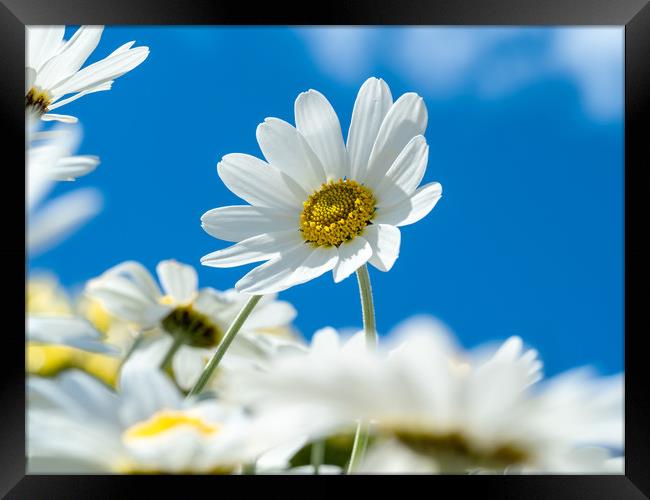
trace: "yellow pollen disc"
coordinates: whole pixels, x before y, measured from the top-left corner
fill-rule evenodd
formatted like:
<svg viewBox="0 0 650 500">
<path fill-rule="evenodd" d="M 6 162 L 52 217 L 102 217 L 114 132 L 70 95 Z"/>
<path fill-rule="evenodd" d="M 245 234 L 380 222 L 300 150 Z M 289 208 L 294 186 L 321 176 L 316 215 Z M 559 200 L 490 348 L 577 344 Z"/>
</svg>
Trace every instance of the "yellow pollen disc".
<svg viewBox="0 0 650 500">
<path fill-rule="evenodd" d="M 317 246 L 337 246 L 361 234 L 366 226 L 370 223 L 375 211 L 375 199 L 371 191 L 366 187 L 350 179 L 340 180 L 325 183 L 303 203 L 303 210 L 301 214 L 300 229 L 305 240 Z"/>
<path fill-rule="evenodd" d="M 190 428 L 205 436 L 211 436 L 217 433 L 220 429 L 219 425 L 208 423 L 195 416 L 189 415 L 181 411 L 166 410 L 155 413 L 152 417 L 145 421 L 135 424 L 125 431 L 124 438 L 128 440 L 130 439 L 149 438 L 158 436 L 165 432 L 183 427 Z"/>
<path fill-rule="evenodd" d="M 32 87 L 28 92 L 25 98 L 25 102 L 26 108 L 31 108 L 35 110 L 38 114 L 42 115 L 46 113 L 49 107 L 52 102 L 52 100 L 48 92 L 44 90 Z"/>
</svg>

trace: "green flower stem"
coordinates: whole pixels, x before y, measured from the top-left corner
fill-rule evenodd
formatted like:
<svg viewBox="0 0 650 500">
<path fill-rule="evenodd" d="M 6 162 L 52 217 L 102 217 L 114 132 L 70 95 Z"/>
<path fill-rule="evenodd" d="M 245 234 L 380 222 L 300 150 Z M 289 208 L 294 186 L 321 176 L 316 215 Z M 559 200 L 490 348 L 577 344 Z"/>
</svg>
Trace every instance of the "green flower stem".
<svg viewBox="0 0 650 500">
<path fill-rule="evenodd" d="M 353 444 L 350 460 L 348 465 L 347 474 L 351 474 L 358 466 L 365 452 L 367 446 L 369 435 L 369 425 L 367 422 L 359 421 L 357 427 Z"/>
<path fill-rule="evenodd" d="M 372 289 L 367 265 L 364 265 L 356 271 L 360 294 L 366 343 L 367 348 L 372 351 L 376 350 L 377 342 L 377 337 L 374 306 L 373 302 Z"/>
<path fill-rule="evenodd" d="M 320 467 L 323 463 L 325 455 L 325 438 L 314 441 L 312 444 L 311 453 L 311 463 L 314 468 L 314 474 L 319 474 Z"/>
<path fill-rule="evenodd" d="M 228 329 L 223 339 L 218 346 L 214 354 L 204 369 L 195 385 L 194 384 L 187 397 L 196 395 L 202 391 L 228 349 L 230 345 L 248 317 L 262 297 L 262 295 L 255 295 L 250 297 Z"/>
<path fill-rule="evenodd" d="M 364 265 L 356 271 L 360 294 L 366 343 L 368 350 L 373 351 L 377 348 L 377 336 L 372 291 L 367 265 Z M 369 436 L 369 424 L 360 420 L 357 425 L 353 446 L 347 471 L 348 475 L 354 471 L 361 461 L 365 452 Z"/>
<path fill-rule="evenodd" d="M 160 365 L 160 370 L 166 371 L 170 368 L 174 356 L 179 349 L 183 343 L 183 336 L 178 333 L 172 335 L 173 342 L 162 361 Z"/>
</svg>

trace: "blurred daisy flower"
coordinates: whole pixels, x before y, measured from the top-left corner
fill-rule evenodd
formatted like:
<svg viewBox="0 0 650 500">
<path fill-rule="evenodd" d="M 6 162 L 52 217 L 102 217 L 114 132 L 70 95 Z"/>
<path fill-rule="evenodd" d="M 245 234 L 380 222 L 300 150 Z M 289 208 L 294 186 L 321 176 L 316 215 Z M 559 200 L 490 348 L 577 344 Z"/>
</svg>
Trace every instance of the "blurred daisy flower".
<svg viewBox="0 0 650 500">
<path fill-rule="evenodd" d="M 157 353 L 169 353 L 174 377 L 183 389 L 189 389 L 198 377 L 228 328 L 248 298 L 233 290 L 219 291 L 212 288 L 198 289 L 198 277 L 194 267 L 171 260 L 166 260 L 158 263 L 157 272 L 162 291 L 151 275 L 141 264 L 131 261 L 120 264 L 110 269 L 99 277 L 89 281 L 86 288 L 86 295 L 100 302 L 107 311 L 121 319 L 134 323 L 143 329 L 166 332 L 165 339 L 157 345 Z M 249 350 L 266 352 L 282 341 L 277 332 L 289 332 L 296 312 L 292 305 L 271 295 L 264 298 L 249 318 L 232 347 L 235 353 Z"/>
<path fill-rule="evenodd" d="M 212 236 L 237 243 L 230 247 L 204 256 L 201 261 L 205 266 L 230 267 L 268 260 L 244 276 L 235 286 L 239 291 L 256 295 L 278 292 L 315 278 L 330 270 L 338 283 L 367 262 L 382 271 L 390 270 L 398 256 L 400 244 L 400 227 L 417 222 L 429 213 L 441 197 L 442 189 L 439 183 L 430 183 L 420 187 L 428 162 L 428 146 L 423 135 L 427 124 L 427 110 L 421 97 L 414 93 L 406 93 L 394 102 L 389 87 L 382 79 L 370 78 L 362 86 L 356 99 L 346 145 L 343 140 L 340 123 L 332 106 L 322 94 L 314 90 L 300 94 L 295 103 L 295 127 L 278 118 L 267 118 L 257 129 L 257 140 L 267 162 L 246 154 L 228 154 L 218 165 L 219 176 L 230 190 L 251 205 L 222 207 L 208 211 L 202 218 L 203 228 Z"/>
<path fill-rule="evenodd" d="M 33 254 L 45 251 L 58 243 L 84 223 L 99 212 L 102 202 L 98 191 L 88 188 L 74 190 L 51 200 L 45 201 L 57 181 L 74 179 L 92 172 L 100 162 L 96 156 L 72 156 L 80 141 L 81 132 L 76 125 L 56 128 L 46 132 L 28 131 L 29 142 L 26 154 L 26 183 L 27 241 L 28 250 Z"/>
<path fill-rule="evenodd" d="M 326 333 L 328 349 L 312 348 L 309 354 L 278 357 L 266 372 L 243 371 L 231 380 L 231 389 L 258 411 L 276 421 L 283 415 L 286 428 L 294 425 L 302 433 L 327 435 L 358 419 L 371 421 L 375 439 L 359 472 L 423 472 L 456 473 L 478 472 L 569 473 L 622 472 L 622 457 L 611 457 L 610 450 L 623 450 L 623 385 L 621 376 L 598 378 L 585 369 L 572 371 L 542 383 L 541 365 L 535 350 L 525 350 L 519 337 L 511 337 L 496 349 L 485 348 L 470 352 L 458 348 L 448 332 L 430 321 L 415 320 L 404 325 L 393 336 L 397 346 L 388 353 L 374 355 L 363 350 L 357 335 L 341 349 L 334 331 Z M 315 337 L 315 344 L 324 344 L 323 333 Z"/>
<path fill-rule="evenodd" d="M 82 67 L 99 43 L 103 30 L 103 26 L 81 26 L 69 40 L 64 40 L 65 26 L 27 26 L 26 31 L 26 110 L 29 115 L 37 116 L 44 120 L 54 120 L 70 122 L 78 121 L 75 117 L 50 113 L 54 110 L 85 95 L 110 89 L 114 80 L 138 66 L 148 57 L 149 51 L 148 47 L 133 47 L 134 40 L 119 47 L 105 58 L 83 68 Z M 70 94 L 74 94 L 64 100 L 60 98 Z"/>
<path fill-rule="evenodd" d="M 97 314 L 98 304 L 91 308 L 85 301 L 83 308 L 73 300 L 59 283 L 55 276 L 48 273 L 38 272 L 28 279 L 26 290 L 26 372 L 31 375 L 51 377 L 67 370 L 76 369 L 82 370 L 109 385 L 115 385 L 122 358 L 128 347 L 116 341 L 116 332 L 124 332 L 129 327 L 113 318 L 107 320 L 107 313 Z"/>
<path fill-rule="evenodd" d="M 169 379 L 135 353 L 122 368 L 117 393 L 79 371 L 66 372 L 55 379 L 30 378 L 28 382 L 28 468 L 31 473 L 172 473 L 230 473 L 239 471 L 242 464 L 252 461 L 266 449 L 259 435 L 254 443 L 249 438 L 250 421 L 239 408 L 223 405 L 213 400 L 186 400 Z"/>
</svg>

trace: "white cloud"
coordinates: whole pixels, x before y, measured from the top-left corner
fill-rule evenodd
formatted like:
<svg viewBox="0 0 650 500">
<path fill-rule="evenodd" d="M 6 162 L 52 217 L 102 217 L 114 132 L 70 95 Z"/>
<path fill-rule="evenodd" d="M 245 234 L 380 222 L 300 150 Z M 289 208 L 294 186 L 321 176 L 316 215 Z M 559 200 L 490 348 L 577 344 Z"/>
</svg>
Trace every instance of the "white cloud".
<svg viewBox="0 0 650 500">
<path fill-rule="evenodd" d="M 552 48 L 553 60 L 557 61 L 558 69 L 566 71 L 573 79 L 580 89 L 584 107 L 593 118 L 603 120 L 621 117 L 624 109 L 624 32 L 622 27 L 600 27 L 598 28 L 574 28 L 557 31 Z"/>
<path fill-rule="evenodd" d="M 572 81 L 580 93 L 584 111 L 593 119 L 599 121 L 622 118 L 623 109 L 623 29 L 618 27 L 535 28 L 510 28 L 424 27 L 381 29 L 369 27 L 338 27 L 334 28 L 307 28 L 299 31 L 306 41 L 322 70 L 344 84 L 356 83 L 369 76 L 371 71 L 378 66 L 389 67 L 403 77 L 420 93 L 428 97 L 443 98 L 461 94 L 474 94 L 483 99 L 496 99 L 516 91 L 536 79 L 551 77 L 566 77 Z"/>
</svg>

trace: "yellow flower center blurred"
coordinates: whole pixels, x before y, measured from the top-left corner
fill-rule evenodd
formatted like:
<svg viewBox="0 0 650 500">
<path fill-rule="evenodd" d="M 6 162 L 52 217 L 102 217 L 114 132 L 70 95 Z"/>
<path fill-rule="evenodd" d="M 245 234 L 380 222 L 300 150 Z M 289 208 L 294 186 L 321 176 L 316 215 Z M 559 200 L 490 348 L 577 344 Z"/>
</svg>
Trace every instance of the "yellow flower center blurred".
<svg viewBox="0 0 650 500">
<path fill-rule="evenodd" d="M 300 217 L 300 229 L 305 240 L 317 246 L 338 246 L 361 234 L 366 226 L 370 223 L 375 211 L 375 199 L 371 191 L 366 187 L 350 179 L 340 180 L 325 183 L 303 203 L 303 210 Z"/>
<path fill-rule="evenodd" d="M 26 289 L 26 311 L 31 314 L 43 314 L 59 316 L 71 316 L 73 312 L 70 302 L 67 296 L 55 279 L 47 277 L 41 278 L 31 278 L 28 282 Z"/>
<path fill-rule="evenodd" d="M 31 87 L 26 96 L 25 101 L 26 108 L 31 108 L 36 111 L 40 116 L 46 113 L 50 104 L 52 103 L 52 99 L 47 91 L 40 89 L 36 87 Z"/>
<path fill-rule="evenodd" d="M 115 386 L 121 362 L 118 358 L 99 353 L 90 352 L 64 345 L 50 345 L 28 342 L 26 346 L 26 373 L 43 377 L 52 377 L 63 371 L 70 369 L 78 369 L 83 371 L 112 387 Z"/>
<path fill-rule="evenodd" d="M 213 423 L 208 423 L 198 417 L 181 411 L 164 410 L 156 413 L 149 419 L 135 424 L 125 431 L 124 436 L 125 440 L 156 437 L 168 431 L 181 428 L 189 428 L 207 437 L 212 436 L 220 431 L 221 427 Z"/>
</svg>

